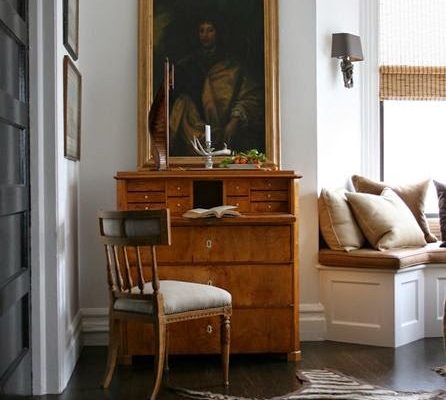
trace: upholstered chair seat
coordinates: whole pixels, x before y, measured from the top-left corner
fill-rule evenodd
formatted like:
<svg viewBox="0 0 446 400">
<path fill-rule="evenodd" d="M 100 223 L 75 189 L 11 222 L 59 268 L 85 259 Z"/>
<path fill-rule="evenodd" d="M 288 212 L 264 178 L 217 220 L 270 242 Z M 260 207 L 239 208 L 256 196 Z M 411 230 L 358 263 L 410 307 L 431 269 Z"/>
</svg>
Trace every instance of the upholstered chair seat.
<svg viewBox="0 0 446 400">
<path fill-rule="evenodd" d="M 185 312 L 222 307 L 231 306 L 231 294 L 225 290 L 214 286 L 195 283 L 169 280 L 160 280 L 160 292 L 162 293 L 164 302 L 164 311 L 166 315 Z M 126 311 L 144 314 L 154 314 L 153 300 L 142 300 L 123 297 L 117 299 L 114 304 L 114 309 L 118 311 Z M 144 284 L 143 294 L 153 294 L 153 289 L 151 281 Z M 135 294 L 140 293 L 139 287 L 132 287 L 131 292 Z"/>
</svg>

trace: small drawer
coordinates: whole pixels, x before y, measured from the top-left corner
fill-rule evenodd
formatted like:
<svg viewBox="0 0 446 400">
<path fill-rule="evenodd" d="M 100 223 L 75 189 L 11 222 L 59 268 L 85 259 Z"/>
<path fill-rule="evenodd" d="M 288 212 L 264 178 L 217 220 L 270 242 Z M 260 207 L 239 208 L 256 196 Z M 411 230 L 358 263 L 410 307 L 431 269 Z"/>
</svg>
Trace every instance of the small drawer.
<svg viewBox="0 0 446 400">
<path fill-rule="evenodd" d="M 131 210 L 144 210 L 161 209 L 166 208 L 166 204 L 164 203 L 129 203 L 128 205 L 128 209 Z"/>
<path fill-rule="evenodd" d="M 266 212 L 264 213 L 273 212 L 289 212 L 288 202 L 252 202 L 251 205 L 251 212 L 261 212 L 259 213 Z"/>
<path fill-rule="evenodd" d="M 284 179 L 270 179 L 267 178 L 263 179 L 253 179 L 251 183 L 251 188 L 254 190 L 287 190 L 288 188 L 288 180 Z"/>
<path fill-rule="evenodd" d="M 181 214 L 192 208 L 191 200 L 190 197 L 172 197 L 167 199 L 167 206 L 170 210 L 171 213 L 176 215 Z"/>
<path fill-rule="evenodd" d="M 226 205 L 230 205 L 237 206 L 237 211 L 241 212 L 242 213 L 251 211 L 250 210 L 250 202 L 248 197 L 240 196 L 227 196 L 226 202 L 225 203 Z"/>
<path fill-rule="evenodd" d="M 165 196 L 164 192 L 129 192 L 127 197 L 129 203 L 135 203 L 139 202 L 150 203 L 161 203 L 165 201 Z"/>
<path fill-rule="evenodd" d="M 177 180 L 167 181 L 166 188 L 167 194 L 168 196 L 183 197 L 190 196 L 191 194 L 191 181 L 187 180 L 182 180 L 181 179 Z"/>
<path fill-rule="evenodd" d="M 249 182 L 246 180 L 239 180 L 236 179 L 232 180 L 227 180 L 225 184 L 226 191 L 226 195 L 229 196 L 239 196 L 248 195 L 249 193 Z"/>
<path fill-rule="evenodd" d="M 273 191 L 263 191 L 257 190 L 259 191 L 253 191 L 251 194 L 251 201 L 287 201 L 288 199 L 288 192 L 286 191 L 279 191 L 281 190 Z"/>
<path fill-rule="evenodd" d="M 127 189 L 129 192 L 148 191 L 164 191 L 165 189 L 165 184 L 163 180 L 128 180 L 127 183 Z"/>
</svg>

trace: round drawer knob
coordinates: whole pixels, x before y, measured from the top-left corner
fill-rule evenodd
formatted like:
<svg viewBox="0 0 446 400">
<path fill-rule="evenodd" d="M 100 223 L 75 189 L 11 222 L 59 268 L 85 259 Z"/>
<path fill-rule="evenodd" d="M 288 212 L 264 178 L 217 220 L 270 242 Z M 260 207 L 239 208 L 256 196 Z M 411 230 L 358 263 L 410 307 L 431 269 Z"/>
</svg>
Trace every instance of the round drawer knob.
<svg viewBox="0 0 446 400">
<path fill-rule="evenodd" d="M 147 199 L 148 199 L 148 195 L 145 195 L 144 198 Z"/>
<path fill-rule="evenodd" d="M 178 203 L 175 205 L 179 208 L 182 206 L 180 205 L 182 204 Z"/>
<path fill-rule="evenodd" d="M 213 330 L 213 327 L 210 325 L 209 324 L 206 328 L 206 332 L 209 334 L 212 334 Z"/>
<path fill-rule="evenodd" d="M 236 189 L 237 190 L 241 189 L 240 188 L 237 184 Z"/>
<path fill-rule="evenodd" d="M 271 187 L 272 185 L 270 181 L 268 184 L 268 187 Z"/>
<path fill-rule="evenodd" d="M 146 210 L 148 210 L 150 208 L 146 206 L 145 209 Z"/>
<path fill-rule="evenodd" d="M 273 207 L 270 205 L 268 205 L 267 208 L 270 209 Z"/>
<path fill-rule="evenodd" d="M 238 207 L 239 205 L 239 203 L 234 204 Z"/>
<path fill-rule="evenodd" d="M 177 186 L 177 190 L 180 191 L 181 189 L 181 187 L 179 186 Z"/>
<path fill-rule="evenodd" d="M 268 199 L 271 198 L 271 194 L 268 194 L 267 197 Z"/>
</svg>

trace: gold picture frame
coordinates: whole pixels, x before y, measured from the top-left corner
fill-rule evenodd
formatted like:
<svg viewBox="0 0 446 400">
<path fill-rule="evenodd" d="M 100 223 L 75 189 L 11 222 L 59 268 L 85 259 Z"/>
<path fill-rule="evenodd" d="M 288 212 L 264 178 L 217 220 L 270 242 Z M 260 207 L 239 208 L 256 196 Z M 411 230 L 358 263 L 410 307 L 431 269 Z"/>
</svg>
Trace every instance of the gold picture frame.
<svg viewBox="0 0 446 400">
<path fill-rule="evenodd" d="M 268 164 L 280 166 L 280 124 L 278 42 L 278 0 L 252 0 L 263 4 L 263 55 L 264 93 L 264 102 L 262 112 L 264 116 L 264 151 L 266 155 Z M 165 0 L 139 0 L 138 37 L 138 118 L 137 122 L 138 154 L 138 169 L 144 169 L 153 168 L 154 164 L 151 152 L 151 141 L 148 129 L 148 113 L 157 89 L 153 87 L 154 48 L 154 28 L 155 20 L 154 3 L 158 1 L 167 1 Z M 203 165 L 203 158 L 199 156 L 178 156 L 170 155 L 170 166 L 196 166 Z M 215 0 L 202 0 L 203 4 L 210 5 Z"/>
</svg>

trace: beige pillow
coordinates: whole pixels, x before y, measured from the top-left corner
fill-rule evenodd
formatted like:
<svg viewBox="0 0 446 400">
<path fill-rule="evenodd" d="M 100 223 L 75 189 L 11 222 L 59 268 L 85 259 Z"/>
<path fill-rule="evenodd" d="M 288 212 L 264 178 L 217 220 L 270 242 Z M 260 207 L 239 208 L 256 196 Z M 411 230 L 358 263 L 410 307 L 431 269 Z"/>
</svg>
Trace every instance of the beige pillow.
<svg viewBox="0 0 446 400">
<path fill-rule="evenodd" d="M 371 194 L 361 193 L 346 193 L 346 196 L 358 223 L 361 228 L 363 233 L 371 245 L 378 250 L 383 250 L 391 248 L 412 247 L 418 247 L 426 245 L 423 233 L 411 211 L 400 197 L 391 188 L 385 188 L 382 192 L 380 196 Z"/>
<path fill-rule="evenodd" d="M 351 179 L 354 187 L 357 192 L 379 195 L 385 187 L 388 187 L 395 191 L 407 205 L 413 214 L 423 232 L 427 242 L 436 242 L 437 238 L 430 232 L 427 220 L 424 213 L 424 203 L 430 180 L 423 181 L 416 184 L 401 186 L 394 186 L 381 182 L 377 182 L 361 176 L 353 175 Z"/>
<path fill-rule="evenodd" d="M 361 248 L 365 241 L 364 237 L 354 218 L 346 199 L 344 189 L 332 190 L 322 189 L 318 202 L 319 214 L 319 220 L 320 230 L 325 241 L 330 249 L 335 250 L 341 250 L 350 251 L 356 249 Z"/>
</svg>

